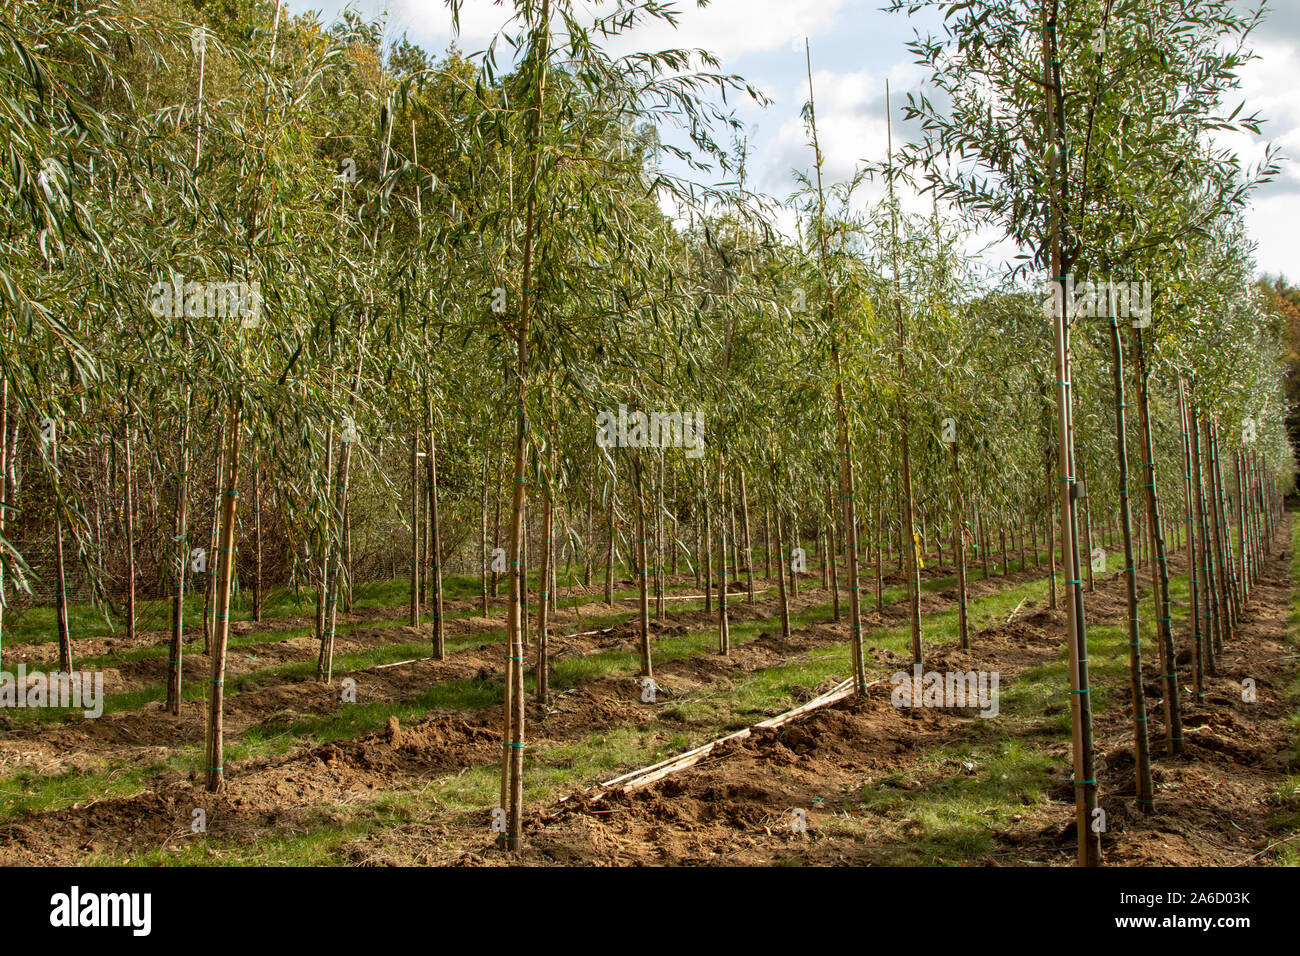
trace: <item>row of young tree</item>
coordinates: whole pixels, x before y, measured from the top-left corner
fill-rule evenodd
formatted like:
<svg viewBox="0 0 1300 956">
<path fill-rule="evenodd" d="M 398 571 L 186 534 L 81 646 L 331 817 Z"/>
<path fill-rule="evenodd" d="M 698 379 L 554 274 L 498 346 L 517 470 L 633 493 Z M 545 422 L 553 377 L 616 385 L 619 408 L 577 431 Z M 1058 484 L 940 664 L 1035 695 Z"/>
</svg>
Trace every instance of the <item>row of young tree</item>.
<svg viewBox="0 0 1300 956">
<path fill-rule="evenodd" d="M 680 563 L 717 611 L 719 652 L 729 651 L 728 582 L 752 599 L 760 549 L 788 631 L 794 548 L 817 553 L 836 617 L 846 616 L 855 686 L 866 691 L 863 601 L 880 602 L 890 567 L 906 587 L 913 660 L 925 660 L 920 571 L 929 554 L 953 563 L 965 644 L 967 564 L 1045 563 L 1068 620 L 1080 862 L 1098 863 L 1083 591 L 1094 582 L 1094 548 L 1122 547 L 1128 585 L 1139 803 L 1154 805 L 1137 609 L 1138 567 L 1151 567 L 1165 747 L 1180 743 L 1178 647 L 1192 646 L 1191 693 L 1200 695 L 1251 596 L 1293 474 L 1279 355 L 1285 325 L 1253 271 L 1241 210 L 1274 161 L 1246 170 L 1213 136 L 1259 125 L 1229 102 L 1254 20 L 1214 0 L 1028 0 L 929 4 L 944 13 L 945 35 L 912 44 L 937 93 L 910 95 L 902 113 L 922 131 L 913 144 L 876 144 L 850 181 L 825 180 L 809 50 L 808 165 L 787 200 L 798 234 L 775 230 L 777 202 L 748 188 L 746 146 L 728 99 L 764 97 L 700 50 L 608 54 L 609 41 L 676 14 L 656 2 L 627 2 L 591 23 L 567 0 L 515 0 L 506 29 L 481 55 L 433 57 L 350 15 L 328 30 L 269 1 L 229 4 L 221 21 L 189 0 L 118 0 L 87 8 L 64 2 L 12 5 L 0 14 L 6 159 L 0 265 L 1 607 L 33 590 L 56 603 L 60 669 L 73 668 L 69 578 L 135 630 L 137 598 L 168 596 L 171 607 L 167 709 L 179 713 L 186 642 L 201 630 L 209 658 L 207 786 L 223 787 L 223 680 L 233 594 L 289 585 L 315 594 L 319 679 L 332 680 L 334 636 L 355 580 L 409 573 L 411 624 L 429 612 L 434 656 L 445 654 L 443 574 L 479 573 L 483 613 L 502 587 L 508 616 L 502 790 L 507 850 L 522 840 L 527 669 L 548 697 L 548 632 L 561 578 L 613 598 L 622 563 L 632 570 L 640 605 L 640 677 L 653 676 L 650 624 Z M 1010 277 L 989 277 L 966 251 L 990 223 L 1029 252 Z M 1189 547 L 1193 608 L 1175 615 L 1166 564 L 1175 547 Z M 931 213 L 905 212 L 898 185 L 928 189 Z M 187 591 L 203 589 L 201 621 L 188 620 Z"/>
</svg>

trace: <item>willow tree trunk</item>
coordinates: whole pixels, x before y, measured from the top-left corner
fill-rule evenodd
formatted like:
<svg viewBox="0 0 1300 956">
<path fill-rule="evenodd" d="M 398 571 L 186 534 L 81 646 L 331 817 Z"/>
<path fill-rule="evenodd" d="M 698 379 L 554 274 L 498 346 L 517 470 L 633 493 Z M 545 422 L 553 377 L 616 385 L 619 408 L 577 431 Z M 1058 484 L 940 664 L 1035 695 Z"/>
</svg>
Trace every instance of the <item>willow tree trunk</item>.
<svg viewBox="0 0 1300 956">
<path fill-rule="evenodd" d="M 216 442 L 217 454 L 215 470 L 214 489 L 212 497 L 213 507 L 208 543 L 204 587 L 203 618 L 204 652 L 211 654 L 212 620 L 216 580 L 215 565 L 221 503 L 221 479 L 224 469 L 224 451 L 226 444 L 226 427 L 224 422 L 218 421 Z"/>
<path fill-rule="evenodd" d="M 636 555 L 639 603 L 639 623 L 640 677 L 644 680 L 653 678 L 649 629 L 649 603 L 647 573 L 646 520 L 645 510 L 646 499 L 642 466 L 638 452 L 633 461 L 634 487 L 636 498 Z"/>
<path fill-rule="evenodd" d="M 1087 485 L 1084 462 L 1082 457 L 1079 461 L 1079 483 L 1086 490 L 1082 498 L 1083 551 L 1082 562 L 1087 570 L 1087 591 L 1095 594 L 1095 579 L 1092 559 L 1093 543 L 1092 527 L 1090 518 L 1091 514 L 1090 497 L 1087 493 Z"/>
<path fill-rule="evenodd" d="M 1149 384 L 1141 327 L 1136 327 L 1134 336 L 1135 373 L 1144 468 L 1144 497 L 1148 524 L 1151 530 L 1153 550 L 1152 580 L 1156 622 L 1156 636 L 1162 675 L 1165 725 L 1170 741 L 1169 754 L 1181 753 L 1182 725 L 1175 650 L 1172 633 L 1172 605 L 1168 568 L 1168 553 L 1162 529 L 1163 525 L 1155 466 L 1154 442 L 1148 394 Z"/>
<path fill-rule="evenodd" d="M 1249 535 L 1246 510 L 1247 506 L 1243 471 L 1244 453 L 1239 451 L 1234 454 L 1236 489 L 1238 539 L 1240 559 L 1241 601 L 1243 608 L 1250 600 L 1251 577 Z"/>
<path fill-rule="evenodd" d="M 1061 308 L 1055 309 L 1053 320 L 1058 442 L 1060 529 L 1065 576 L 1066 614 L 1069 626 L 1074 773 L 1078 862 L 1082 865 L 1099 865 L 1101 861 L 1100 833 L 1093 826 L 1097 800 L 1086 632 L 1076 541 L 1074 459 L 1069 330 L 1064 307 L 1066 278 L 1062 231 L 1064 185 L 1068 180 L 1066 141 L 1067 124 L 1057 36 L 1059 0 L 1043 0 L 1043 40 L 1046 136 L 1050 142 L 1047 246 L 1053 283 L 1060 282 Z"/>
<path fill-rule="evenodd" d="M 4 534 L 8 511 L 15 506 L 10 499 L 8 487 L 8 381 L 6 376 L 0 371 L 0 539 Z M 5 603 L 5 583 L 3 562 L 0 560 L 0 669 L 3 663 L 3 622 Z"/>
<path fill-rule="evenodd" d="M 789 527 L 792 532 L 792 559 L 788 564 L 786 570 L 789 575 L 789 585 L 792 598 L 797 598 L 799 594 L 799 572 L 794 568 L 797 560 L 801 566 L 806 566 L 806 556 L 802 548 L 798 532 L 799 521 L 796 513 L 792 511 L 790 515 L 790 523 Z"/>
<path fill-rule="evenodd" d="M 410 471 L 411 487 L 411 563 L 410 582 L 409 625 L 417 629 L 420 623 L 421 601 L 420 566 L 420 526 L 420 503 L 421 495 L 419 475 L 419 441 L 418 430 L 413 429 L 411 440 Z"/>
<path fill-rule="evenodd" d="M 128 641 L 134 641 L 136 628 L 135 593 L 136 566 L 135 559 L 135 511 L 132 444 L 129 417 L 123 424 L 123 496 L 126 566 L 125 599 L 126 630 Z"/>
<path fill-rule="evenodd" d="M 354 436 L 346 428 L 341 432 L 333 501 L 333 536 L 328 541 L 329 559 L 324 611 L 325 620 L 321 638 L 318 659 L 318 679 L 327 685 L 332 679 L 332 660 L 336 628 L 342 569 L 344 564 L 345 521 L 349 486 L 351 453 Z M 355 380 L 353 394 L 357 391 Z"/>
<path fill-rule="evenodd" d="M 606 606 L 613 606 L 614 601 L 613 572 L 615 553 L 616 525 L 614 497 L 612 487 L 607 513 L 607 522 L 608 534 L 606 554 L 604 595 Z"/>
<path fill-rule="evenodd" d="M 1217 676 L 1217 659 L 1223 648 L 1222 617 L 1222 580 L 1220 576 L 1215 535 L 1214 518 L 1211 507 L 1213 496 L 1209 443 L 1209 422 L 1197 415 L 1194 409 L 1198 430 L 1196 437 L 1198 443 L 1195 447 L 1199 506 L 1202 543 L 1205 553 L 1207 592 L 1210 597 L 1210 653 L 1206 662 L 1210 676 Z"/>
<path fill-rule="evenodd" d="M 749 504 L 744 469 L 739 469 L 739 478 L 741 501 L 743 536 L 743 551 L 747 582 L 747 602 L 753 604 L 755 599 L 751 530 Z"/>
<path fill-rule="evenodd" d="M 822 161 L 816 123 L 810 48 L 806 45 L 806 54 L 809 92 L 808 117 L 813 140 L 818 201 L 817 220 L 817 238 L 822 276 L 826 283 L 831 352 L 835 385 L 836 441 L 840 467 L 840 491 L 849 595 L 850 639 L 854 686 L 857 694 L 865 695 L 867 687 L 861 614 L 854 468 L 837 323 L 838 319 L 835 286 L 829 272 L 829 246 L 825 224 L 825 205 L 822 178 Z M 787 598 L 782 594 L 783 635 L 789 635 Z M 777 510 L 779 548 L 784 552 L 784 541 L 780 534 L 780 503 L 773 501 Z M 914 635 L 914 651 L 919 658 L 919 620 Z M 904 444 L 903 471 L 907 477 L 909 465 Z M 901 301 L 897 311 L 901 339 L 902 322 Z M 907 432 L 906 407 L 904 402 L 903 434 Z M 780 572 L 783 577 L 786 559 L 783 553 Z M 892 162 L 892 139 L 889 154 Z M 902 365 L 901 350 L 898 359 Z"/>
<path fill-rule="evenodd" d="M 878 504 L 876 511 L 876 531 L 877 535 L 874 559 L 874 589 L 875 604 L 877 612 L 883 611 L 883 559 L 882 555 L 883 541 L 883 517 L 881 508 Z M 852 594 L 849 599 L 852 601 Z"/>
<path fill-rule="evenodd" d="M 1256 558 L 1256 569 L 1262 569 L 1265 555 L 1264 528 L 1261 504 L 1263 488 L 1257 452 L 1252 451 L 1249 459 L 1251 479 L 1250 486 L 1251 507 L 1254 543 Z M 1258 582 L 1260 572 L 1256 572 L 1256 581 Z"/>
<path fill-rule="evenodd" d="M 72 658 L 68 618 L 67 588 L 63 544 L 63 511 L 61 501 L 56 493 L 54 505 L 55 517 L 55 568 L 57 592 L 56 597 L 56 620 L 59 654 L 59 670 L 63 673 L 70 673 L 72 669 Z M 51 459 L 57 490 L 58 474 L 58 438 L 57 434 L 51 439 Z"/>
<path fill-rule="evenodd" d="M 1143 687 L 1137 575 L 1134 557 L 1132 519 L 1130 498 L 1121 338 L 1114 315 L 1108 319 L 1112 351 L 1112 369 L 1115 409 L 1116 456 L 1118 471 L 1121 527 L 1125 552 L 1125 572 L 1129 653 L 1129 680 L 1134 722 L 1136 797 L 1139 809 L 1144 813 L 1150 813 L 1154 805 L 1154 790 L 1151 771 L 1145 695 Z M 1168 702 L 1166 702 L 1166 719 L 1168 724 Z"/>
<path fill-rule="evenodd" d="M 727 599 L 728 584 L 727 517 L 730 510 L 725 495 L 726 488 L 724 460 L 720 453 L 718 461 L 718 482 L 719 528 L 718 556 L 719 566 L 718 591 L 718 652 L 723 655 L 728 655 L 730 648 L 730 635 Z"/>
<path fill-rule="evenodd" d="M 1214 584 L 1211 572 L 1212 565 L 1209 553 L 1203 489 L 1203 471 L 1201 459 L 1199 418 L 1197 414 L 1195 389 L 1189 407 L 1189 421 L 1191 436 L 1192 471 L 1196 542 L 1201 563 L 1199 567 L 1202 599 L 1200 610 L 1200 634 L 1201 664 L 1206 674 L 1212 676 L 1216 674 L 1213 636 L 1215 616 L 1214 597 Z M 1204 683 L 1203 678 L 1198 681 L 1198 698 L 1204 698 Z"/>
<path fill-rule="evenodd" d="M 822 590 L 830 590 L 830 573 L 828 561 L 828 556 L 830 548 L 827 529 L 818 514 L 817 519 L 817 545 L 819 552 L 819 567 L 821 579 Z"/>
<path fill-rule="evenodd" d="M 481 511 L 480 532 L 480 601 L 482 617 L 486 617 L 488 613 L 488 584 L 489 576 L 488 525 L 488 458 L 487 443 L 485 434 L 482 470 L 482 488 L 480 498 Z"/>
<path fill-rule="evenodd" d="M 827 512 L 828 546 L 827 559 L 829 563 L 830 581 L 833 609 L 833 619 L 838 622 L 841 618 L 840 595 L 840 589 L 838 573 L 838 557 L 841 547 L 832 503 Z"/>
<path fill-rule="evenodd" d="M 351 503 L 349 497 L 345 492 L 343 503 L 342 520 L 342 546 L 338 569 L 339 590 L 338 597 L 345 613 L 351 613 L 352 607 L 352 595 L 353 589 L 351 551 Z"/>
<path fill-rule="evenodd" d="M 985 526 L 983 501 L 977 509 L 977 532 L 980 544 L 980 554 L 983 580 L 987 580 L 990 576 L 989 567 L 989 544 Z"/>
<path fill-rule="evenodd" d="M 663 619 L 665 615 L 665 576 L 663 515 L 664 511 L 664 457 L 662 449 L 657 457 L 657 471 L 655 487 L 656 510 L 655 515 L 655 590 L 656 602 L 655 613 L 656 619 Z"/>
<path fill-rule="evenodd" d="M 1192 447 L 1192 421 L 1190 408 L 1185 395 L 1184 384 L 1180 376 L 1177 383 L 1184 469 L 1185 518 L 1189 553 L 1189 624 L 1193 647 L 1193 695 L 1200 701 L 1204 696 L 1204 636 L 1202 629 L 1201 602 L 1203 598 L 1203 576 L 1199 561 L 1204 559 L 1197 544 L 1199 535 L 1196 519 L 1196 497 L 1193 486 L 1194 474 Z M 1182 752 L 1184 744 L 1181 733 L 1174 734 L 1170 726 L 1169 749 L 1170 754 Z M 1166 675 L 1177 670 L 1172 667 L 1164 667 Z"/>
<path fill-rule="evenodd" d="M 784 549 L 784 531 L 780 506 L 774 507 L 776 523 L 776 536 L 778 552 L 778 573 L 777 577 L 778 595 L 782 638 L 788 638 L 791 633 L 789 608 L 784 569 L 787 559 Z"/>
<path fill-rule="evenodd" d="M 727 522 L 725 530 L 730 552 L 730 568 L 732 577 L 738 577 L 740 565 L 740 536 L 738 532 L 734 482 L 729 476 L 725 484 L 725 493 Z"/>
<path fill-rule="evenodd" d="M 188 516 L 189 412 L 192 393 L 187 382 L 184 391 L 183 402 L 178 421 L 177 470 L 174 513 L 174 533 L 173 538 L 176 555 L 172 593 L 171 635 L 168 671 L 166 710 L 173 715 L 179 716 L 182 687 L 184 624 L 185 575 L 190 559 L 187 525 Z"/>
<path fill-rule="evenodd" d="M 961 493 L 959 455 L 958 443 L 954 440 L 950 443 L 951 455 L 951 505 L 953 517 L 952 526 L 952 544 L 958 582 L 959 630 L 961 648 L 969 648 L 968 601 L 965 548 L 962 539 L 962 515 L 964 508 Z"/>
<path fill-rule="evenodd" d="M 263 575 L 261 506 L 260 481 L 261 470 L 255 457 L 251 465 L 252 473 L 253 544 L 254 557 L 252 607 L 251 612 L 253 622 L 262 621 L 262 608 L 263 596 L 262 579 Z"/>
<path fill-rule="evenodd" d="M 703 573 L 703 588 L 705 600 L 705 614 L 711 614 L 713 609 L 713 599 L 712 595 L 713 583 L 712 565 L 713 561 L 712 516 L 707 493 L 703 493 L 703 509 L 704 521 L 703 534 L 704 538 L 703 551 L 700 562 Z"/>
<path fill-rule="evenodd" d="M 432 589 L 431 595 L 433 618 L 432 647 L 433 656 L 437 661 L 445 658 L 445 624 L 443 610 L 443 580 L 441 564 L 441 533 L 438 500 L 438 479 L 435 434 L 432 425 L 432 411 L 430 410 L 427 436 L 426 469 L 428 496 L 427 510 L 429 521 L 429 573 Z"/>
<path fill-rule="evenodd" d="M 920 587 L 918 547 L 913 547 L 912 537 L 915 533 L 915 521 L 908 430 L 909 426 L 909 411 L 906 399 L 900 397 L 900 425 L 903 509 L 902 507 L 903 543 L 907 551 L 907 572 L 912 661 L 914 666 L 923 664 L 923 653 L 920 622 Z M 899 347 L 898 362 L 900 377 L 905 381 L 906 373 L 903 356 L 904 340 L 901 303 L 895 293 Z M 860 624 L 855 633 L 861 638 Z M 987 562 L 984 573 L 987 578 Z"/>
<path fill-rule="evenodd" d="M 494 551 L 501 549 L 501 487 L 504 468 L 504 451 L 497 459 L 497 477 L 493 495 L 494 501 L 493 547 Z M 500 573 L 493 568 L 491 575 L 491 597 L 496 598 L 499 593 Z"/>
<path fill-rule="evenodd" d="M 536 622 L 537 653 L 535 667 L 535 691 L 538 702 L 544 706 L 549 703 L 549 585 L 553 557 L 551 543 L 554 519 L 553 494 L 548 490 L 543 506 L 542 521 L 543 539 L 539 572 L 539 584 L 540 590 Z"/>
<path fill-rule="evenodd" d="M 505 719 L 502 788 L 506 817 L 502 846 L 508 853 L 521 850 L 523 803 L 523 752 L 525 741 L 524 655 L 522 589 L 523 520 L 526 495 L 527 430 L 528 326 L 531 305 L 532 259 L 536 209 L 535 192 L 530 192 L 527 209 L 523 278 L 521 290 L 522 308 L 516 335 L 516 364 L 515 427 L 508 552 L 509 593 L 508 602 Z M 529 142 L 532 170 L 531 180 L 535 180 L 538 161 L 536 132 L 541 120 L 540 90 L 534 106 L 536 113 Z"/>
<path fill-rule="evenodd" d="M 772 574 L 771 571 L 772 566 L 771 562 L 772 554 L 772 536 L 771 519 L 769 507 L 766 503 L 764 506 L 764 547 L 765 569 L 765 578 L 770 586 Z"/>
<path fill-rule="evenodd" d="M 1053 609 L 1058 606 L 1056 579 L 1056 557 L 1053 524 L 1049 517 L 1045 522 L 1046 529 L 1049 571 L 1049 604 Z M 1053 456 L 1050 444 L 1050 431 L 1049 433 L 1049 444 L 1046 456 L 1046 474 L 1048 482 L 1049 493 L 1053 490 L 1058 481 L 1053 469 Z"/>
<path fill-rule="evenodd" d="M 1214 497 L 1214 513 L 1216 521 L 1216 543 L 1225 600 L 1222 611 L 1222 629 L 1225 639 L 1232 639 L 1240 612 L 1237 606 L 1237 584 L 1222 476 L 1217 428 L 1209 427 L 1211 442 L 1211 472 Z"/>
<path fill-rule="evenodd" d="M 229 611 L 234 569 L 235 527 L 241 432 L 241 419 L 236 409 L 232 408 L 229 415 L 228 444 L 220 516 L 219 542 L 215 557 L 216 573 L 216 588 L 214 611 L 214 631 L 212 644 L 209 710 L 206 756 L 207 789 L 211 792 L 220 792 L 224 783 L 223 707 L 226 651 L 229 633 Z"/>
</svg>

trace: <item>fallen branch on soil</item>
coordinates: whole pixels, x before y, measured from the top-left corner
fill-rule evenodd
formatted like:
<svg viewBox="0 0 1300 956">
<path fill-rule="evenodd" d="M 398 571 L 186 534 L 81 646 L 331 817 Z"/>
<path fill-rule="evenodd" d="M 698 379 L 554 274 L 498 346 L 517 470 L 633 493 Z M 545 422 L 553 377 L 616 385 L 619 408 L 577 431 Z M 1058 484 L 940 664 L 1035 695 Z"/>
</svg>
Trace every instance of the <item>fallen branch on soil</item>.
<svg viewBox="0 0 1300 956">
<path fill-rule="evenodd" d="M 1300 834 L 1295 834 L 1291 836 L 1270 844 L 1263 849 L 1244 860 L 1237 863 L 1236 866 L 1241 866 L 1246 864 L 1252 862 L 1277 847 L 1290 842 L 1295 839 L 1300 838 Z"/>
<path fill-rule="evenodd" d="M 777 728 L 798 717 L 844 698 L 853 693 L 852 679 L 846 679 L 828 691 L 797 707 L 744 729 L 737 731 L 685 752 L 604 782 L 598 785 L 602 790 L 591 799 L 599 800 L 608 792 L 615 790 L 627 791 L 638 789 L 697 763 L 721 745 L 729 742 L 746 738 L 756 730 Z M 883 678 L 869 683 L 867 688 L 882 683 Z M 561 797 L 559 802 L 566 802 L 570 797 Z"/>
<path fill-rule="evenodd" d="M 1012 620 L 1024 605 L 1027 598 L 1022 598 L 1022 599 L 1008 616 L 1005 623 L 1010 623 Z"/>
<path fill-rule="evenodd" d="M 697 595 L 665 595 L 665 600 L 702 600 L 707 596 L 703 594 Z M 728 591 L 728 595 L 743 595 L 747 593 L 744 589 L 739 590 Z M 754 590 L 755 595 L 769 592 L 771 588 L 763 588 Z"/>
</svg>

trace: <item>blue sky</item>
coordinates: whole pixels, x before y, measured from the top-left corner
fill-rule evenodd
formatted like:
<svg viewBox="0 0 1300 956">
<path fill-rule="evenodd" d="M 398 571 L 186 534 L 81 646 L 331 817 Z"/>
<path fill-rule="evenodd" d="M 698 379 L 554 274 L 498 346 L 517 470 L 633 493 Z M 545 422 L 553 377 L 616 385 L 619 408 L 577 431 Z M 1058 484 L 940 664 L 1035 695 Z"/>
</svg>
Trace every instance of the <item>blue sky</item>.
<svg viewBox="0 0 1300 956">
<path fill-rule="evenodd" d="M 783 199 L 793 190 L 792 167 L 808 168 L 811 154 L 799 112 L 807 96 L 803 42 L 806 37 L 812 46 L 820 132 L 829 180 L 846 179 L 862 159 L 876 161 L 885 158 L 884 86 L 887 77 L 893 90 L 895 142 L 909 133 L 897 120 L 899 104 L 907 92 L 918 90 L 925 76 L 905 48 L 915 31 L 926 33 L 938 25 L 932 16 L 884 13 L 885 0 L 716 0 L 701 10 L 693 0 L 677 0 L 681 19 L 677 31 L 663 26 L 637 32 L 612 50 L 699 47 L 719 55 L 724 70 L 745 77 L 773 101 L 765 111 L 750 103 L 736 111 L 749 130 L 751 187 Z M 1279 146 L 1287 157 L 1300 155 L 1300 0 L 1272 0 L 1273 11 L 1253 43 L 1259 58 L 1243 69 L 1241 99 L 1267 119 L 1263 138 L 1243 134 L 1224 140 L 1249 161 L 1259 158 L 1266 141 Z M 1259 269 L 1300 280 L 1295 237 L 1300 217 L 1300 168 L 1287 161 L 1279 178 L 1259 191 L 1247 216 Z M 441 52 L 453 39 L 451 18 L 443 0 L 285 0 L 293 12 L 317 11 L 330 23 L 346 5 L 368 18 L 386 17 L 390 39 L 403 34 L 432 52 Z M 467 53 L 481 49 L 509 15 L 509 4 L 500 6 L 488 0 L 465 0 L 458 46 Z M 1000 244 L 984 252 L 989 266 L 1009 258 L 1016 251 Z M 618 5 L 615 1 L 582 4 L 605 13 Z M 906 202 L 918 209 L 928 209 L 928 200 L 912 198 Z M 868 201 L 879 194 L 868 188 L 862 196 Z M 993 237 L 982 236 L 974 244 L 982 246 Z"/>
</svg>

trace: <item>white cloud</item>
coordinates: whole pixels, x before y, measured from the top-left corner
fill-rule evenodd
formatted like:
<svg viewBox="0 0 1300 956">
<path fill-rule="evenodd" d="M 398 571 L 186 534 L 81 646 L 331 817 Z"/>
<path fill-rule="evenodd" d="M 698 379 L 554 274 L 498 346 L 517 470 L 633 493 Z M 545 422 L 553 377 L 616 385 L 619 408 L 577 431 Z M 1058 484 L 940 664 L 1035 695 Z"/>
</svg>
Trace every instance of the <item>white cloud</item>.
<svg viewBox="0 0 1300 956">
<path fill-rule="evenodd" d="M 879 161 L 885 158 L 884 77 L 890 77 L 894 98 L 894 140 L 898 147 L 910 132 L 898 118 L 907 91 L 918 89 L 924 76 L 901 45 L 913 26 L 923 27 L 925 22 L 880 13 L 881 0 L 715 0 L 703 10 L 692 0 L 677 0 L 678 28 L 656 21 L 605 43 L 611 54 L 682 47 L 707 49 L 721 58 L 723 72 L 742 72 L 774 101 L 766 113 L 741 99 L 732 102 L 749 133 L 752 149 L 750 186 L 783 199 L 793 188 L 791 169 L 812 169 L 811 147 L 799 111 L 807 96 L 802 53 L 803 37 L 812 38 L 819 126 L 827 183 L 846 180 L 863 160 Z M 1268 141 L 1281 148 L 1285 156 L 1300 157 L 1300 99 L 1295 96 L 1295 77 L 1300 76 L 1300 14 L 1296 0 L 1276 0 L 1274 17 L 1252 41 L 1259 57 L 1243 67 L 1240 93 L 1229 99 L 1229 109 L 1244 98 L 1245 110 L 1265 116 L 1264 137 L 1242 134 L 1217 139 L 1240 153 L 1244 162 L 1258 161 Z M 1286 161 L 1276 182 L 1260 190 L 1245 218 L 1257 243 L 1260 268 L 1300 275 L 1300 263 L 1294 262 L 1293 226 L 1300 214 L 1300 165 Z M 354 0 L 353 5 L 366 17 L 389 10 L 390 37 L 408 31 L 412 39 L 437 53 L 452 40 L 451 16 L 443 0 Z M 457 45 L 467 53 L 482 49 L 511 16 L 513 4 L 465 0 Z M 579 0 L 575 5 L 581 18 L 616 9 L 616 0 L 595 3 Z M 928 213 L 930 199 L 902 193 L 905 208 Z M 879 201 L 884 190 L 875 182 L 860 191 L 860 203 Z M 344 0 L 318 0 L 327 22 L 336 16 Z M 1014 251 L 1001 248 L 985 253 L 985 262 L 1004 260 Z M 299 10 L 312 0 L 289 0 Z"/>
</svg>

